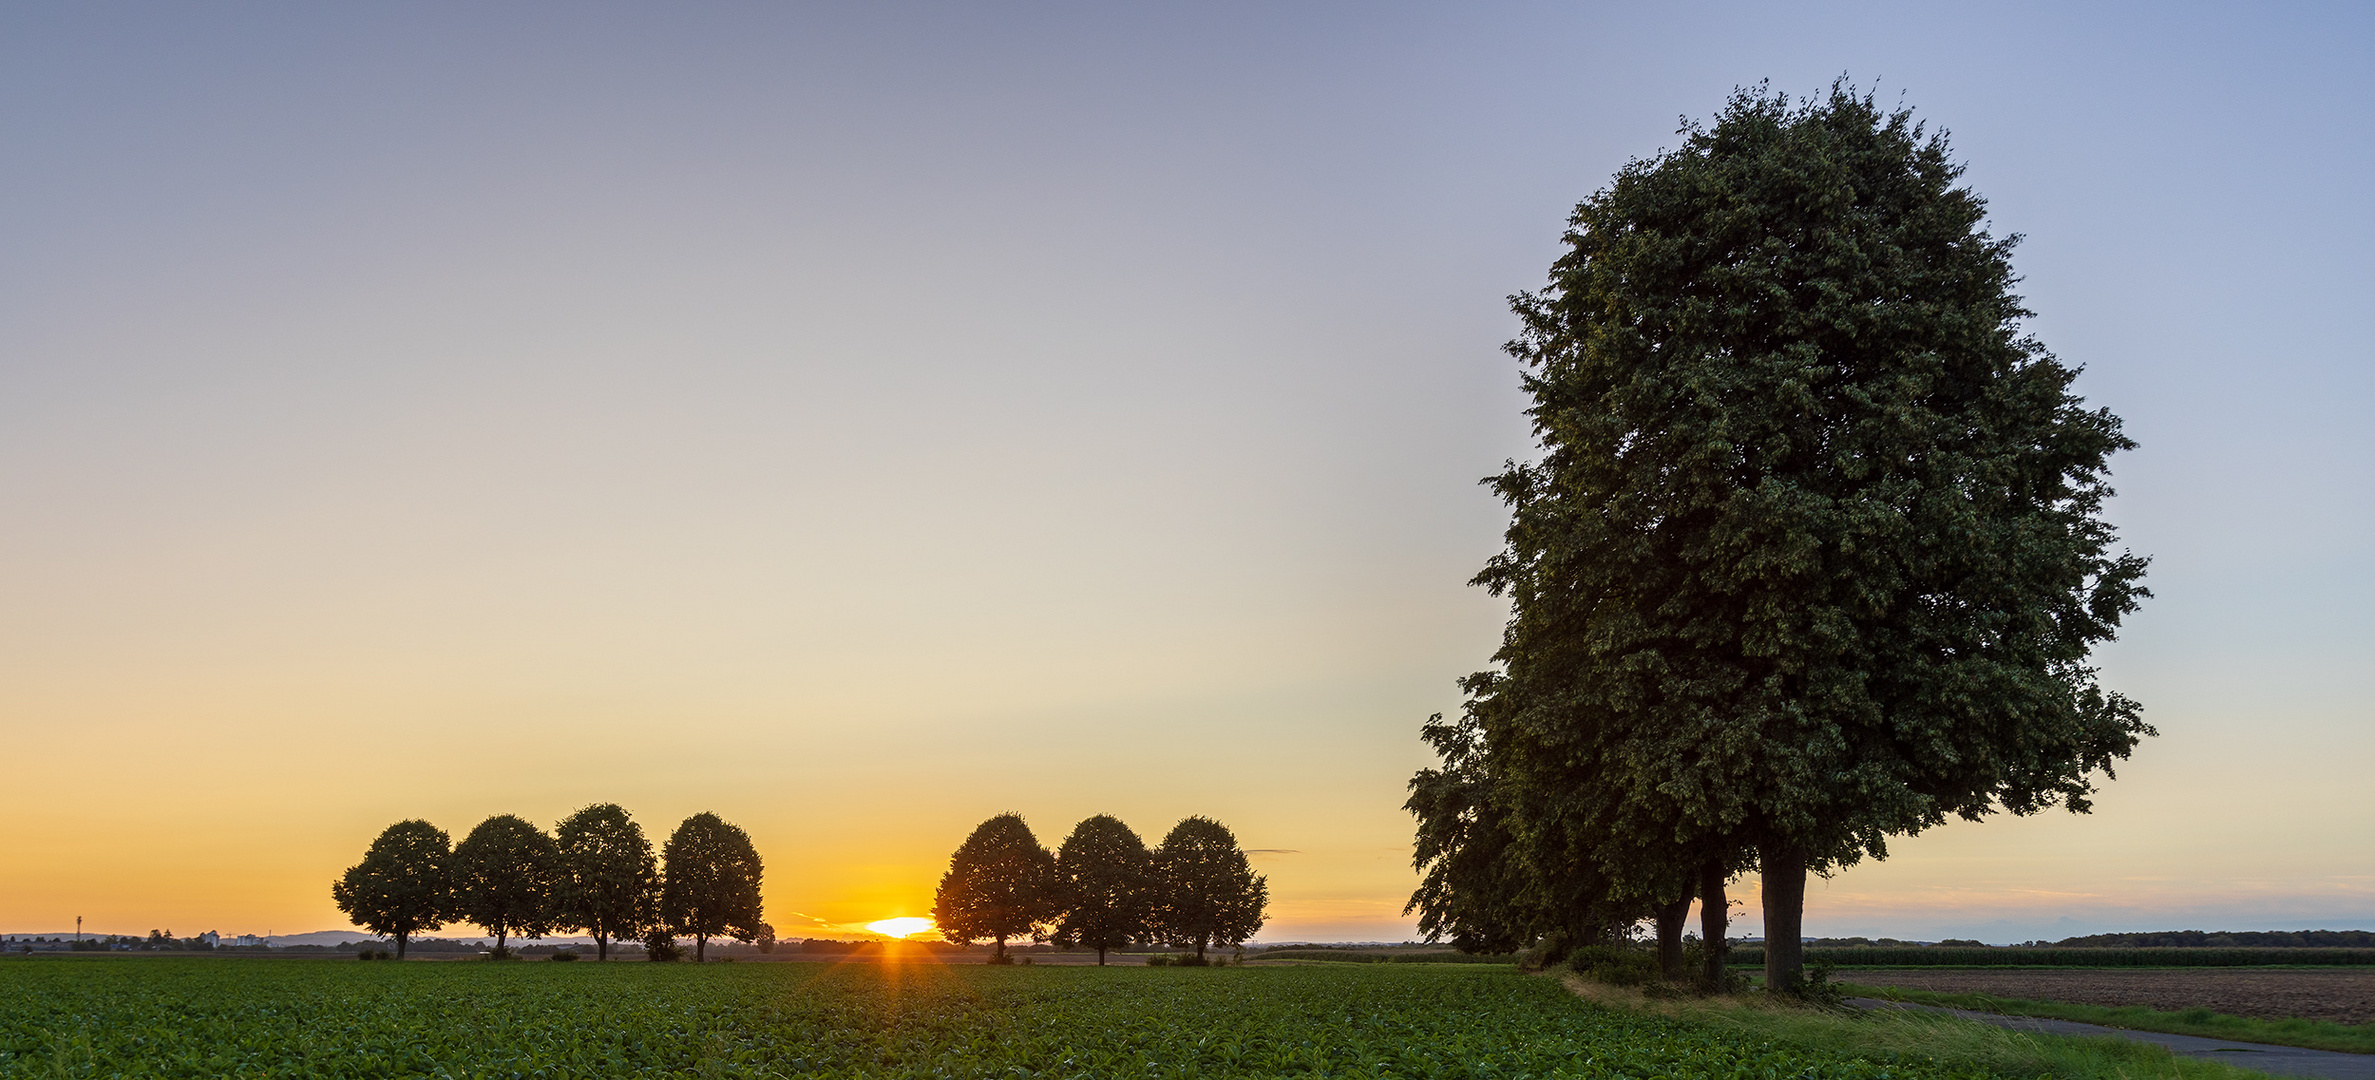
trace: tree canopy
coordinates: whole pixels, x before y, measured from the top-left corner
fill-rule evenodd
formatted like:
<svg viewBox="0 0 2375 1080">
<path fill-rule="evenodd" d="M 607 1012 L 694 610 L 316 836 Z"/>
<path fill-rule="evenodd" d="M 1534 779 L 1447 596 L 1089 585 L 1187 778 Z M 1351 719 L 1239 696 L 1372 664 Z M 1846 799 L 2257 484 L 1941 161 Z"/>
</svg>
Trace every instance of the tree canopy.
<svg viewBox="0 0 2375 1080">
<path fill-rule="evenodd" d="M 1042 847 L 1019 814 L 1005 812 L 980 824 L 955 852 L 937 890 L 933 910 L 935 925 L 948 940 L 965 943 L 986 939 L 994 940 L 993 962 L 1005 963 L 1007 938 L 1042 935 L 1063 911 L 1055 857 Z"/>
<path fill-rule="evenodd" d="M 448 834 L 425 821 L 414 819 L 391 824 L 374 840 L 359 864 L 347 869 L 331 889 L 335 904 L 358 925 L 394 939 L 398 958 L 404 957 L 411 934 L 441 929 L 450 911 L 449 861 L 452 854 Z"/>
<path fill-rule="evenodd" d="M 723 936 L 747 943 L 758 938 L 763 921 L 761 895 L 763 864 L 746 832 L 705 811 L 687 818 L 664 845 L 665 875 L 661 904 L 661 918 L 674 933 L 695 938 L 695 962 L 704 960 L 706 941 L 713 936 Z"/>
<path fill-rule="evenodd" d="M 554 927 L 554 888 L 559 869 L 558 852 L 552 838 L 524 819 L 506 814 L 487 818 L 454 847 L 452 859 L 453 913 L 458 918 L 476 924 L 496 937 L 496 956 L 505 955 L 507 936 L 542 937 Z"/>
<path fill-rule="evenodd" d="M 606 803 L 583 808 L 559 823 L 554 831 L 559 863 L 555 884 L 555 926 L 580 930 L 596 938 L 598 960 L 606 960 L 610 942 L 637 939 L 658 920 L 659 875 L 653 849 L 639 825 L 619 805 Z"/>
<path fill-rule="evenodd" d="M 1248 858 L 1229 829 L 1212 819 L 1192 815 L 1178 823 L 1167 835 L 1153 857 L 1157 893 L 1150 912 L 1154 935 L 1176 947 L 1193 946 L 1200 961 L 1211 944 L 1238 946 L 1258 932 L 1266 919 L 1267 879 L 1252 872 Z"/>
<path fill-rule="evenodd" d="M 1530 418 L 1543 454 L 1487 481 L 1512 509 L 1506 547 L 1474 580 L 1512 603 L 1496 671 L 1470 678 L 1465 716 L 1487 795 L 1447 798 L 1443 770 L 1413 782 L 1424 868 L 1459 880 L 1469 842 L 1439 815 L 1501 806 L 1522 875 L 1620 918 L 1640 917 L 1701 885 L 1717 909 L 1724 877 L 1753 866 L 1764 872 L 1769 985 L 1794 986 L 1805 874 L 1887 855 L 1886 839 L 1999 811 L 2087 810 L 2093 780 L 2150 733 L 2135 702 L 2100 686 L 2087 657 L 2141 600 L 2145 559 L 2120 551 L 2102 513 L 2110 454 L 2132 446 L 2108 410 L 2087 408 L 2071 389 L 2076 373 L 2025 332 L 2010 256 L 2016 237 L 1994 238 L 1942 135 L 1842 83 L 1803 103 L 1760 89 L 1737 92 L 1711 126 L 1688 125 L 1680 148 L 1630 165 L 1576 209 L 1546 290 L 1514 298 Z M 1467 922 L 1456 896 L 1421 888 L 1418 906 Z"/>
<path fill-rule="evenodd" d="M 1052 935 L 1052 941 L 1096 949 L 1100 965 L 1105 964 L 1107 950 L 1125 945 L 1145 935 L 1152 882 L 1152 859 L 1141 838 L 1120 820 L 1109 815 L 1097 815 L 1081 821 L 1059 847 L 1055 858 L 1064 912 Z"/>
</svg>

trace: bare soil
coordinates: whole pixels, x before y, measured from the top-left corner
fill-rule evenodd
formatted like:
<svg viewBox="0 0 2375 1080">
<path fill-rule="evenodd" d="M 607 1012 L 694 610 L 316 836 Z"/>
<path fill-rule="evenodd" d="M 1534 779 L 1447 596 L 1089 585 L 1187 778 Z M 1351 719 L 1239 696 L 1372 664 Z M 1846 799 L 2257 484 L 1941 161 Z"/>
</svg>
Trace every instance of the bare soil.
<svg viewBox="0 0 2375 1080">
<path fill-rule="evenodd" d="M 1863 985 L 2110 1006 L 2143 1006 L 2166 1011 L 2206 1008 L 2231 1015 L 2270 1020 L 2300 1017 L 2349 1024 L 2375 1023 L 2375 967 L 2335 969 L 2114 969 L 1988 970 L 1850 969 L 1837 972 L 1836 980 Z"/>
</svg>

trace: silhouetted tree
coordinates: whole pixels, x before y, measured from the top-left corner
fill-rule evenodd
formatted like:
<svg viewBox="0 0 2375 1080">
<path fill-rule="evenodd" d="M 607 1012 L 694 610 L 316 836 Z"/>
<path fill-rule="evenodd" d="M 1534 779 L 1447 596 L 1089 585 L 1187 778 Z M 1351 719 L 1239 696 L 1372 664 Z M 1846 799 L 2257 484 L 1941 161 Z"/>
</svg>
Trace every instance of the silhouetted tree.
<svg viewBox="0 0 2375 1080">
<path fill-rule="evenodd" d="M 706 940 L 717 935 L 745 942 L 755 940 L 763 923 L 761 896 L 763 865 L 747 833 L 706 811 L 684 820 L 664 845 L 665 874 L 661 905 L 661 917 L 671 932 L 696 940 L 695 962 L 705 961 Z"/>
<path fill-rule="evenodd" d="M 555 892 L 557 927 L 580 929 L 596 939 L 598 960 L 606 960 L 610 940 L 634 940 L 658 920 L 659 876 L 653 849 L 641 829 L 619 805 L 606 803 L 583 808 L 559 823 L 554 834 L 560 860 Z"/>
<path fill-rule="evenodd" d="M 1107 951 L 1145 936 L 1152 883 L 1152 858 L 1140 837 L 1120 820 L 1108 815 L 1097 815 L 1080 822 L 1059 848 L 1055 858 L 1064 914 L 1052 932 L 1052 940 L 1067 945 L 1095 948 L 1100 966 L 1106 962 Z"/>
<path fill-rule="evenodd" d="M 1173 828 L 1153 855 L 1156 889 L 1152 912 L 1153 933 L 1175 947 L 1194 946 L 1198 960 L 1204 959 L 1209 945 L 1239 945 L 1256 933 L 1266 920 L 1267 880 L 1252 871 L 1246 855 L 1229 829 L 1205 817 L 1188 817 Z"/>
<path fill-rule="evenodd" d="M 394 940 L 398 959 L 403 959 L 411 934 L 438 930 L 451 915 L 452 899 L 448 864 L 451 857 L 449 835 L 427 822 L 415 819 L 398 822 L 385 829 L 372 843 L 361 862 L 345 871 L 331 891 L 337 907 L 358 925 Z"/>
<path fill-rule="evenodd" d="M 2108 410 L 2087 410 L 2071 389 L 2076 373 L 2023 333 L 2008 240 L 1986 232 L 1984 200 L 1964 186 L 1944 138 L 1840 82 L 1822 101 L 1740 90 L 1710 127 L 1689 126 L 1679 149 L 1634 163 L 1575 210 L 1547 291 L 1514 300 L 1540 462 L 1510 467 L 1490 482 L 1513 511 L 1505 550 L 1475 579 L 1512 603 L 1496 676 L 1475 684 L 1485 756 L 1523 837 L 1550 835 L 1604 880 L 1613 900 L 1671 904 L 1694 863 L 1706 912 L 1720 916 L 1725 876 L 1754 864 L 1763 872 L 1768 987 L 1787 992 L 1802 980 L 1799 943 L 1806 873 L 1886 855 L 1886 838 L 1996 811 L 2087 810 L 2092 781 L 2150 733 L 2135 702 L 2100 687 L 2086 659 L 2143 597 L 2144 559 L 2112 550 L 2116 533 L 2101 517 L 2108 455 L 2131 446 Z"/>
<path fill-rule="evenodd" d="M 1054 857 L 1041 846 L 1019 814 L 1007 813 L 993 817 L 977 827 L 954 854 L 937 890 L 933 911 L 936 927 L 951 941 L 967 943 L 987 938 L 995 941 L 992 963 L 1007 963 L 1006 940 L 1011 937 L 1040 934 L 1060 915 L 1060 891 Z"/>
<path fill-rule="evenodd" d="M 488 818 L 453 848 L 454 916 L 479 926 L 496 936 L 495 956 L 507 956 L 507 938 L 514 934 L 532 939 L 544 936 L 553 927 L 555 880 L 559 872 L 558 853 L 553 839 L 524 819 L 508 814 Z"/>
</svg>

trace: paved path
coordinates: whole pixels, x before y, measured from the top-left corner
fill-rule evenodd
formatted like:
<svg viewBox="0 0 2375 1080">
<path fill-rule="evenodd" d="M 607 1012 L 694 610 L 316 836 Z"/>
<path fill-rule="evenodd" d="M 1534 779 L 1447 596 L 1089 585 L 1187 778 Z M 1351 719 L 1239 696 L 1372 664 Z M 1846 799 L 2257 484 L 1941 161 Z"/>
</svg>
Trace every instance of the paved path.
<svg viewBox="0 0 2375 1080">
<path fill-rule="evenodd" d="M 1889 1008 L 1941 1012 L 2013 1030 L 2075 1036 L 2109 1036 L 2161 1045 L 2180 1055 L 2214 1060 L 2272 1074 L 2335 1080 L 2375 1080 L 2375 1054 L 2356 1054 L 2115 1028 L 2055 1019 L 2014 1016 L 1868 998 L 1850 998 L 1850 1003 L 1864 1009 Z"/>
</svg>

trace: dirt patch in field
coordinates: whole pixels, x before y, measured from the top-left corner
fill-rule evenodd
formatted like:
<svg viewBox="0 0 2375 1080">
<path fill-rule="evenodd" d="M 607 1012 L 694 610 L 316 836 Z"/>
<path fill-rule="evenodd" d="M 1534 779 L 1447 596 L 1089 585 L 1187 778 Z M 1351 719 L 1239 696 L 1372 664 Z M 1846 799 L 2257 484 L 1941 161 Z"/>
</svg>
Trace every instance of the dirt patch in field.
<svg viewBox="0 0 2375 1080">
<path fill-rule="evenodd" d="M 1834 978 L 1855 984 L 2111 1006 L 2141 1005 L 2170 1012 L 2202 1007 L 2233 1015 L 2271 1020 L 2297 1017 L 2351 1024 L 2375 1023 L 2375 968 L 2361 969 L 2206 969 L 1906 970 L 1841 970 Z"/>
</svg>

